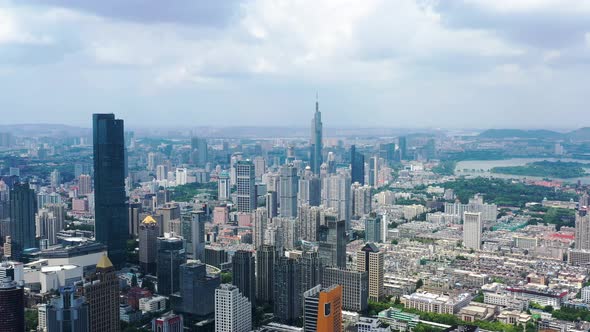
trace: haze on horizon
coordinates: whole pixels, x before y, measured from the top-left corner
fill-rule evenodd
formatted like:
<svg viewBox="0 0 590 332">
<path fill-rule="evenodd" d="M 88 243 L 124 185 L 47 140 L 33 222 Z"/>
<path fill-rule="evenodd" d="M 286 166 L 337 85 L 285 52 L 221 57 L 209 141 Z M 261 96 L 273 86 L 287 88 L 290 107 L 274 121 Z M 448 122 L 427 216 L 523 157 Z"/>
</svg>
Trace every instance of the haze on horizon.
<svg viewBox="0 0 590 332">
<path fill-rule="evenodd" d="M 271 1 L 250 0 L 206 1 L 179 0 L 162 6 L 160 2 L 141 0 L 70 1 L 66 0 L 0 0 L 0 124 L 33 123 L 58 123 L 89 127 L 92 113 L 114 113 L 132 127 L 179 126 L 187 127 L 278 126 L 308 127 L 313 115 L 315 95 L 318 91 L 324 125 L 328 127 L 459 128 L 575 128 L 589 125 L 582 121 L 587 111 L 588 71 L 590 64 L 590 1 L 526 0 L 465 0 Z"/>
</svg>

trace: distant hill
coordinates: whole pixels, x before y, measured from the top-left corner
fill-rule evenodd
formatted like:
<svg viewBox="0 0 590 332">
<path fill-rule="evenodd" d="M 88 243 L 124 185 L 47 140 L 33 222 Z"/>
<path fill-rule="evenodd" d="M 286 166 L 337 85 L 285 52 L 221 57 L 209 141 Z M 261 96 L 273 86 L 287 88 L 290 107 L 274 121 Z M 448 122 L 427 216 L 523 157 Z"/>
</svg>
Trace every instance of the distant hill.
<svg viewBox="0 0 590 332">
<path fill-rule="evenodd" d="M 92 134 L 91 129 L 59 124 L 15 124 L 13 125 L 0 125 L 0 132 L 9 132 L 16 136 L 29 137 L 76 137 L 89 136 Z"/>
<path fill-rule="evenodd" d="M 590 140 L 590 127 L 585 127 L 573 131 L 568 133 L 567 137 L 574 140 Z"/>
<path fill-rule="evenodd" d="M 479 134 L 479 138 L 504 139 L 514 138 L 529 139 L 568 139 L 580 141 L 590 140 L 590 127 L 584 127 L 573 131 L 565 133 L 561 133 L 549 130 L 531 130 L 509 129 L 492 129 L 484 131 Z"/>
<path fill-rule="evenodd" d="M 483 132 L 479 134 L 479 137 L 484 138 L 495 138 L 499 139 L 506 138 L 516 138 L 539 139 L 556 139 L 565 138 L 564 134 L 558 132 L 547 130 L 531 130 L 509 129 L 491 129 Z"/>
</svg>

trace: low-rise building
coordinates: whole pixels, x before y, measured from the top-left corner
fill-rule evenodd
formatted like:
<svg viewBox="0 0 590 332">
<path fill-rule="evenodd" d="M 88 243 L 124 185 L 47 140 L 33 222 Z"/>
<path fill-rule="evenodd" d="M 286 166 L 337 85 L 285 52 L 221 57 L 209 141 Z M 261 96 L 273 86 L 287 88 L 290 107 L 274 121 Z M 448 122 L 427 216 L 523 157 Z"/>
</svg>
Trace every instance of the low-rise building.
<svg viewBox="0 0 590 332">
<path fill-rule="evenodd" d="M 139 299 L 139 310 L 140 310 L 144 313 L 148 313 L 157 312 L 166 308 L 166 297 L 162 296 L 155 296 L 151 297 L 143 298 Z"/>
<path fill-rule="evenodd" d="M 468 305 L 472 298 L 469 293 L 464 293 L 453 296 L 436 294 L 425 292 L 417 292 L 410 295 L 405 295 L 400 298 L 405 307 L 422 311 L 444 314 L 456 314 L 464 307 Z"/>
</svg>

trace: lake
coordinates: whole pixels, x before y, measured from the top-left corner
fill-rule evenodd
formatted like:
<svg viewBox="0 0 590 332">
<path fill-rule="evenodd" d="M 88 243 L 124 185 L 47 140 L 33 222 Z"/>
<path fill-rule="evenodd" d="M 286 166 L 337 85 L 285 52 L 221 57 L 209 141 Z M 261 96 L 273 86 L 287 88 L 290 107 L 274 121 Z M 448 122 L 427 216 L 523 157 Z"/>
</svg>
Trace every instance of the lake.
<svg viewBox="0 0 590 332">
<path fill-rule="evenodd" d="M 491 173 L 490 170 L 495 167 L 514 166 L 523 166 L 529 163 L 546 160 L 551 161 L 577 162 L 581 163 L 588 164 L 588 168 L 584 168 L 588 172 L 590 172 L 590 160 L 582 160 L 567 158 L 560 159 L 556 158 L 511 158 L 513 159 L 499 160 L 479 160 L 461 161 L 456 164 L 455 175 L 469 175 L 500 178 L 509 179 L 535 179 L 542 180 L 542 177 L 527 176 L 511 175 L 507 174 Z M 579 180 L 584 184 L 590 184 L 590 173 L 588 176 L 577 178 L 562 179 L 556 178 L 551 179 L 571 183 L 575 183 Z"/>
</svg>

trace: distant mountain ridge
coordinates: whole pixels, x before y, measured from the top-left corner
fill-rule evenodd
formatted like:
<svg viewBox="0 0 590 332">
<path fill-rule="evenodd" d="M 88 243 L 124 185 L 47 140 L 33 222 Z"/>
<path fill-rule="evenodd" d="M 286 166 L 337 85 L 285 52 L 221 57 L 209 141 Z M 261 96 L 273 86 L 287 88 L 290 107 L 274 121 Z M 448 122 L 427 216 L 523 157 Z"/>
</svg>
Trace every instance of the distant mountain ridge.
<svg viewBox="0 0 590 332">
<path fill-rule="evenodd" d="M 492 129 L 484 131 L 478 135 L 481 138 L 488 138 L 503 139 L 514 138 L 537 139 L 562 139 L 585 140 L 590 140 L 590 127 L 584 127 L 573 131 L 564 133 L 548 130 L 532 130 L 510 129 Z"/>
</svg>

